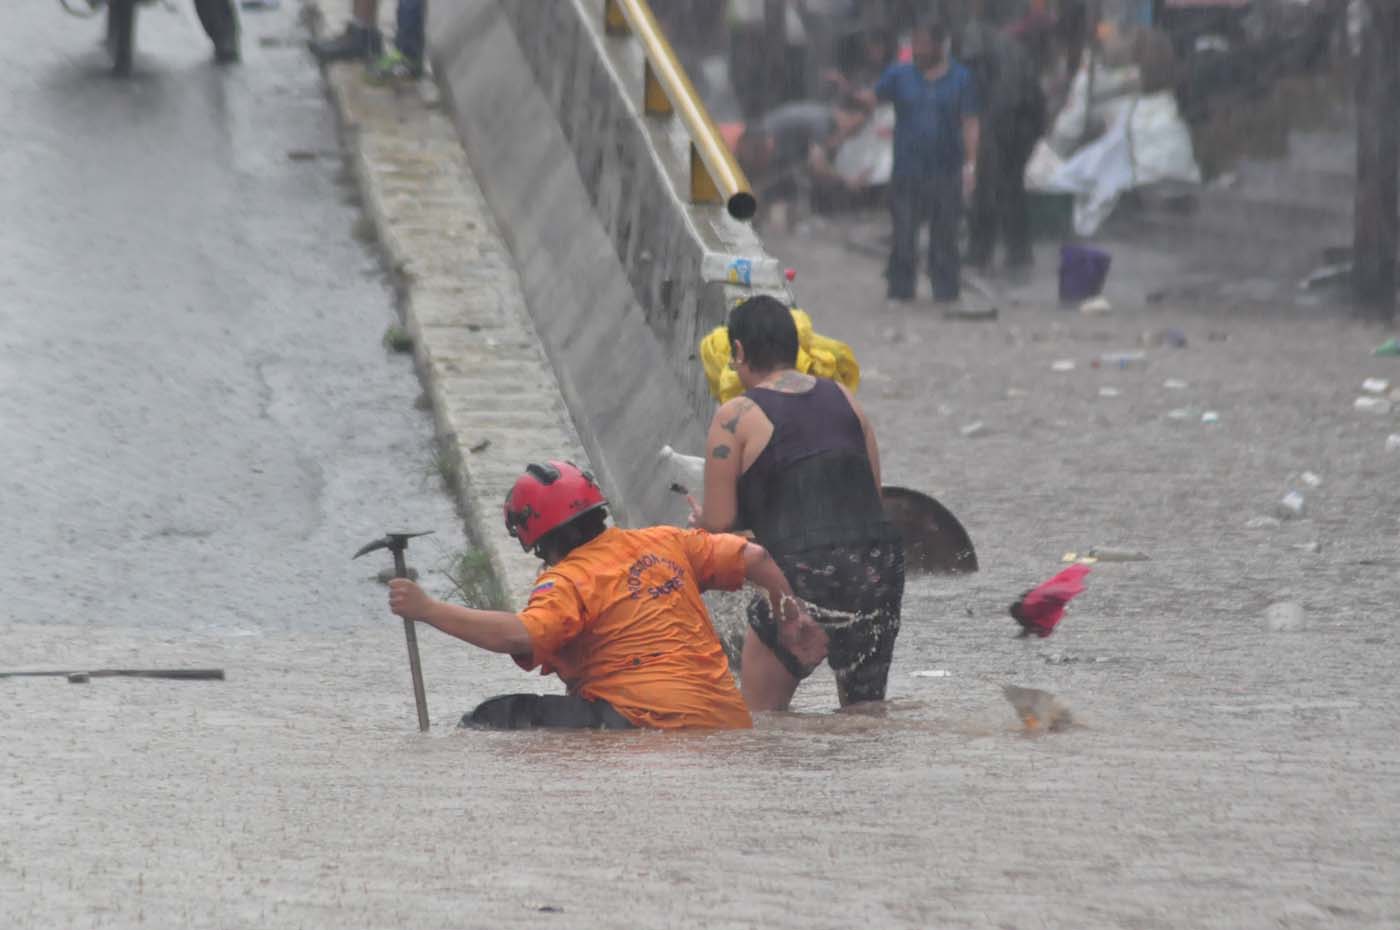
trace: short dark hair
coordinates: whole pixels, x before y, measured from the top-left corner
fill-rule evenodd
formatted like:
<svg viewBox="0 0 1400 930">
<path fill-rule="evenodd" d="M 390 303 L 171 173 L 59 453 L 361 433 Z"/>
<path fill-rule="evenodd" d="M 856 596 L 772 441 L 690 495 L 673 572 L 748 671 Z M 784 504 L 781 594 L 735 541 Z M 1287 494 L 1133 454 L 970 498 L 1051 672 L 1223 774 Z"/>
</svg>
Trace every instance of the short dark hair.
<svg viewBox="0 0 1400 930">
<path fill-rule="evenodd" d="M 764 372 L 796 366 L 799 346 L 797 328 L 790 311 L 782 302 L 770 296 L 760 295 L 745 300 L 730 311 L 727 325 L 732 354 L 735 342 L 741 342 L 745 350 L 747 364 L 755 371 Z"/>
<path fill-rule="evenodd" d="M 606 529 L 607 509 L 602 507 L 586 512 L 556 528 L 543 536 L 538 540 L 534 549 L 535 554 L 550 565 L 555 564 L 576 548 L 594 539 Z"/>
<path fill-rule="evenodd" d="M 947 26 L 941 18 L 935 17 L 927 17 L 916 21 L 913 31 L 929 38 L 935 43 L 941 44 L 947 40 L 949 34 Z"/>
</svg>

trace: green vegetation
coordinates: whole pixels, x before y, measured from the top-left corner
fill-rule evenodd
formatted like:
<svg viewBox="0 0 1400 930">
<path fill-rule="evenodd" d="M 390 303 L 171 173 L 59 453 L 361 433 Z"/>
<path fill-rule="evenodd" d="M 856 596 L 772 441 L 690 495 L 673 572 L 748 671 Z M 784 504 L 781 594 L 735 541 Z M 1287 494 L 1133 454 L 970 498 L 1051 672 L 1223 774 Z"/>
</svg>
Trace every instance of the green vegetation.
<svg viewBox="0 0 1400 930">
<path fill-rule="evenodd" d="M 505 610 L 509 607 L 493 570 L 488 553 L 483 550 L 469 548 L 449 555 L 447 563 L 441 570 L 454 587 L 452 598 L 469 607 L 480 609 Z"/>
</svg>

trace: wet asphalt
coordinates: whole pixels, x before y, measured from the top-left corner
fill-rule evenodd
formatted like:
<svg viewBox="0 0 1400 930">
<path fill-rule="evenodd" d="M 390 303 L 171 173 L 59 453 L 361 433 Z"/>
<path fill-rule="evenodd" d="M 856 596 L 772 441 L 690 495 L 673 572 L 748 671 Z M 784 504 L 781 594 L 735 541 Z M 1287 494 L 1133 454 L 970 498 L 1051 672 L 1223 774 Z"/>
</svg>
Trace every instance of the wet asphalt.
<svg viewBox="0 0 1400 930">
<path fill-rule="evenodd" d="M 861 395 L 881 435 L 887 480 L 936 493 L 969 527 L 984 569 L 971 578 L 911 578 L 886 707 L 836 715 L 831 677 L 822 670 L 800 689 L 794 713 L 761 717 L 753 731 L 709 734 L 490 734 L 453 731 L 456 714 L 493 693 L 537 687 L 510 664 L 427 632 L 422 638 L 433 731 L 416 733 L 398 631 L 382 631 L 381 591 L 348 554 L 389 523 L 445 531 L 456 524 L 429 471 L 429 429 L 410 364 L 378 346 L 394 304 L 373 255 L 354 240 L 333 123 L 289 9 L 244 19 L 247 65 L 218 71 L 189 12 L 146 14 L 135 80 L 107 80 L 93 31 L 32 2 L 0 36 L 0 178 L 0 510 L 10 542 L 0 560 L 0 654 L 23 666 L 137 659 L 227 666 L 223 685 L 25 680 L 0 693 L 0 922 L 7 926 L 438 927 L 1383 928 L 1400 924 L 1400 758 L 1395 738 L 1397 461 L 1382 449 L 1395 424 L 1350 409 L 1363 376 L 1400 376 L 1368 352 L 1384 333 L 1320 319 L 1298 328 L 1172 312 L 1097 321 L 1021 306 L 995 325 L 948 323 L 925 307 L 881 317 L 878 264 L 805 241 L 772 244 L 795 264 L 819 331 L 850 340 L 866 372 Z M 1053 640 L 1015 641 L 1006 603 L 1059 568 L 1062 553 L 1100 543 L 1145 549 L 1151 562 L 1099 564 Z M 1001 691 L 1007 683 L 1054 692 L 1083 726 L 1057 735 L 1023 733 Z M 1152 350 L 1145 369 L 1095 370 L 1090 360 L 1164 324 L 1186 329 L 1189 348 Z M 1254 526 L 1305 468 L 1322 474 L 1305 519 Z M 1273 599 L 1301 601 L 1306 627 L 1275 633 L 1261 618 Z"/>
<path fill-rule="evenodd" d="M 437 530 L 410 562 L 434 564 L 462 542 L 457 520 L 432 471 L 431 420 L 412 405 L 420 390 L 409 357 L 386 354 L 379 339 L 395 318 L 393 294 L 374 253 L 354 236 L 359 211 L 343 170 L 335 120 L 290 2 L 274 12 L 244 13 L 244 65 L 217 67 L 190 5 L 143 7 L 138 17 L 136 75 L 115 81 L 97 41 L 101 22 L 71 19 L 53 2 L 26 2 L 9 11 L 0 34 L 0 179 L 0 508 L 9 540 L 0 569 L 6 616 L 14 621 L 144 625 L 181 630 L 315 629 L 379 622 L 377 594 L 364 580 L 381 565 L 348 562 L 361 543 L 389 527 Z"/>
</svg>

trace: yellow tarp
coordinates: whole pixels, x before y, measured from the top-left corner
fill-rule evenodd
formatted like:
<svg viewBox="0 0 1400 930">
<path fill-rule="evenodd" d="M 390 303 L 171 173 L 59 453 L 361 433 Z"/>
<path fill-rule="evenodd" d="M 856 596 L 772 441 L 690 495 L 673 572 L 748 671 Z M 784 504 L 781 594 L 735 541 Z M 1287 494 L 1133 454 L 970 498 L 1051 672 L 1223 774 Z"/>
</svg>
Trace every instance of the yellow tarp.
<svg viewBox="0 0 1400 930">
<path fill-rule="evenodd" d="M 860 381 L 860 368 L 849 346 L 843 342 L 815 333 L 808 313 L 793 308 L 792 315 L 798 331 L 799 349 L 796 367 L 799 371 L 835 380 L 853 392 L 858 389 Z M 730 367 L 730 345 L 726 327 L 720 326 L 711 331 L 700 343 L 700 354 L 711 394 L 722 403 L 742 394 L 744 389 L 736 374 Z"/>
</svg>

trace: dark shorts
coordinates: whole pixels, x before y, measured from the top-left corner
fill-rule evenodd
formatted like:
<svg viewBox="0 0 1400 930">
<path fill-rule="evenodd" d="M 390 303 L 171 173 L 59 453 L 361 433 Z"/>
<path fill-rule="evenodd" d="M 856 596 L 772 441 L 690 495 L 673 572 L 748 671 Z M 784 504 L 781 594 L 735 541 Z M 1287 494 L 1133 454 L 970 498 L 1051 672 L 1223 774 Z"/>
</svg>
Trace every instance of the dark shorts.
<svg viewBox="0 0 1400 930">
<path fill-rule="evenodd" d="M 853 546 L 831 546 L 774 556 L 797 595 L 806 604 L 813 619 L 823 626 L 829 637 L 828 661 L 846 703 L 883 699 L 894 646 L 900 627 L 900 615 L 904 583 L 904 552 L 900 541 Z M 802 666 L 795 657 L 778 643 L 776 625 L 767 596 L 759 595 L 749 605 L 748 620 L 758 639 L 771 649 L 787 670 L 801 680 L 814 670 Z"/>
<path fill-rule="evenodd" d="M 601 700 L 590 700 L 577 696 L 525 694 L 510 694 L 494 697 L 484 702 L 462 718 L 460 727 L 507 730 L 520 730 L 540 728 L 596 729 L 633 729 L 633 725 L 609 704 Z"/>
</svg>

